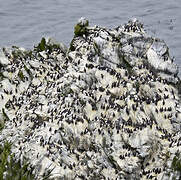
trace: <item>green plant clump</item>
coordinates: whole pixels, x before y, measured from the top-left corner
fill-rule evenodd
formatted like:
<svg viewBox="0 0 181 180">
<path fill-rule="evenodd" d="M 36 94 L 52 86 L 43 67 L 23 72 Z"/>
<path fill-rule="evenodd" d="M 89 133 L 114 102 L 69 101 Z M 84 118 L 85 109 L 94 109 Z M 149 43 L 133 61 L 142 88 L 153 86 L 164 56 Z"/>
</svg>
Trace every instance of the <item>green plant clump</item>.
<svg viewBox="0 0 181 180">
<path fill-rule="evenodd" d="M 79 23 L 75 25 L 74 30 L 75 37 L 76 36 L 83 36 L 81 35 L 86 34 L 87 30 L 87 26 L 89 26 L 89 24 L 88 20 L 84 20 L 86 21 L 84 23 L 80 22 Z"/>
<path fill-rule="evenodd" d="M 5 77 L 1 71 L 0 74 L 0 80 L 3 80 Z"/>
<path fill-rule="evenodd" d="M 70 44 L 69 51 L 70 52 L 71 51 L 75 51 L 76 48 L 74 46 L 74 39 L 73 39 Z"/>
<path fill-rule="evenodd" d="M 74 34 L 77 36 L 83 36 L 81 35 L 85 34 L 86 30 L 86 28 L 81 26 L 78 24 L 74 27 Z"/>
<path fill-rule="evenodd" d="M 173 159 L 172 164 L 172 168 L 174 171 L 178 171 L 181 172 L 181 158 L 177 157 L 179 156 L 177 154 Z"/>
<path fill-rule="evenodd" d="M 15 46 L 12 46 L 13 49 L 12 54 L 15 59 L 22 58 L 24 58 L 24 54 L 25 56 L 24 51 L 20 50 L 19 47 Z"/>
<path fill-rule="evenodd" d="M 20 161 L 17 162 L 15 159 L 14 154 L 11 153 L 11 143 L 7 142 L 5 142 L 3 146 L 1 144 L 0 147 L 0 179 L 4 180 L 33 180 L 35 179 L 35 175 L 31 172 L 33 172 L 33 168 L 29 168 L 28 170 L 29 165 L 30 164 L 26 162 L 28 161 L 24 158 L 23 163 L 22 165 Z"/>
<path fill-rule="evenodd" d="M 6 122 L 7 120 L 8 122 L 9 118 L 5 112 L 4 108 L 2 108 L 3 118 L 4 116 Z"/>
<path fill-rule="evenodd" d="M 0 132 L 4 127 L 4 121 L 2 120 L 0 120 Z"/>
<path fill-rule="evenodd" d="M 42 51 L 46 50 L 46 41 L 44 37 L 40 40 L 42 41 L 38 44 L 37 49 L 37 50 Z"/>
<path fill-rule="evenodd" d="M 39 52 L 44 51 L 48 51 L 50 53 L 54 51 L 55 50 L 61 49 L 60 48 L 60 44 L 53 42 L 52 43 L 50 38 L 48 42 L 45 41 L 47 40 L 43 37 L 41 40 L 41 42 L 37 45 L 39 46 L 35 47 L 35 50 Z"/>
<path fill-rule="evenodd" d="M 18 76 L 22 81 L 24 80 L 24 76 L 22 71 L 20 70 L 19 69 Z"/>
</svg>

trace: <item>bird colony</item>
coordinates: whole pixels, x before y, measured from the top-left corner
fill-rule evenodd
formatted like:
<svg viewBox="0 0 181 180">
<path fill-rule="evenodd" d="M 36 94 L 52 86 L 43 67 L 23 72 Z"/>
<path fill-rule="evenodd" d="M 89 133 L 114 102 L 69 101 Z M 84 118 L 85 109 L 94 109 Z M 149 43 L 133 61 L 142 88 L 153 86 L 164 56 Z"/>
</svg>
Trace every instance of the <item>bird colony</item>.
<svg viewBox="0 0 181 180">
<path fill-rule="evenodd" d="M 0 134 L 0 143 L 7 141 L 12 143 L 11 149 L 17 159 L 22 160 L 25 156 L 34 168 L 35 177 L 41 180 L 44 174 L 51 169 L 51 179 L 56 180 L 63 179 L 88 180 L 92 179 L 101 180 L 143 180 L 147 179 L 160 180 L 179 179 L 180 175 L 179 162 L 181 147 L 181 130 L 180 81 L 178 74 L 178 68 L 169 54 L 169 50 L 165 42 L 157 38 L 149 36 L 145 31 L 142 23 L 134 19 L 125 24 L 112 29 L 96 26 L 90 28 L 88 20 L 81 18 L 75 26 L 73 39 L 68 48 L 50 38 L 42 38 L 41 42 L 31 50 L 27 50 L 18 47 L 2 48 L 0 52 L 0 121 L 5 125 Z"/>
</svg>

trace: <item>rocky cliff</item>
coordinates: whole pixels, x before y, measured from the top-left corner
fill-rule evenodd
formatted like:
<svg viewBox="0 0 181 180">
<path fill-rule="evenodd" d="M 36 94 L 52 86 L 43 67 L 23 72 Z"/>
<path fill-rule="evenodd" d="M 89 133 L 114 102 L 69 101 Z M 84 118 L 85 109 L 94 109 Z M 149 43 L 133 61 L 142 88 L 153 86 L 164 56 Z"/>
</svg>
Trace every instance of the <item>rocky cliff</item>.
<svg viewBox="0 0 181 180">
<path fill-rule="evenodd" d="M 114 29 L 109 29 L 97 26 L 90 27 L 87 19 L 81 18 L 75 26 L 74 37 L 68 49 L 62 44 L 50 39 L 42 38 L 41 42 L 31 51 L 16 47 L 8 48 L 2 48 L 0 54 L 0 116 L 2 130 L 0 134 L 0 140 L 2 147 L 5 142 L 11 142 L 11 151 L 17 160 L 23 161 L 25 157 L 30 163 L 29 169 L 34 168 L 35 179 L 42 179 L 49 172 L 49 179 L 113 179 L 130 180 L 151 179 L 158 180 L 179 179 L 181 170 L 180 156 L 181 144 L 181 128 L 180 87 L 180 80 L 178 76 L 178 68 L 169 55 L 169 50 L 164 41 L 150 36 L 144 31 L 143 24 L 135 19 Z M 5 179 L 8 175 L 5 171 L 3 175 Z"/>
</svg>

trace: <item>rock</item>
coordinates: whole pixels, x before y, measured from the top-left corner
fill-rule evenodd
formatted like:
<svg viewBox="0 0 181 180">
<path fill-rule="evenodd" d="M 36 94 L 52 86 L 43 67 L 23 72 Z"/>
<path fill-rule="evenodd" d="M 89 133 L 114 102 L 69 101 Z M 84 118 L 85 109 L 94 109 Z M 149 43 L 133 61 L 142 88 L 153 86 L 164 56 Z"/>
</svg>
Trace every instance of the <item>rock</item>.
<svg viewBox="0 0 181 180">
<path fill-rule="evenodd" d="M 42 38 L 41 42 L 32 50 L 28 51 L 18 48 L 7 49 L 6 56 L 7 60 L 1 69 L 0 73 L 4 75 L 0 82 L 1 87 L 0 96 L 1 103 L 0 108 L 1 119 L 3 119 L 4 127 L 0 134 L 1 143 L 8 141 L 12 143 L 11 151 L 15 154 L 17 161 L 25 156 L 34 168 L 35 177 L 41 179 L 49 172 L 52 179 L 130 179 L 163 179 L 180 178 L 181 171 L 180 166 L 181 134 L 180 86 L 180 80 L 178 76 L 178 68 L 169 55 L 169 50 L 164 41 L 150 36 L 145 33 L 142 23 L 135 19 L 131 20 L 127 23 L 114 29 L 108 29 L 96 26 L 91 28 L 87 19 L 81 18 L 75 26 L 74 37 L 68 50 L 63 44 L 51 39 Z M 3 55 L 0 60 L 4 62 Z"/>
<path fill-rule="evenodd" d="M 8 59 L 5 55 L 3 51 L 2 50 L 1 48 L 0 53 L 0 64 L 1 66 L 8 65 L 10 63 Z"/>
</svg>

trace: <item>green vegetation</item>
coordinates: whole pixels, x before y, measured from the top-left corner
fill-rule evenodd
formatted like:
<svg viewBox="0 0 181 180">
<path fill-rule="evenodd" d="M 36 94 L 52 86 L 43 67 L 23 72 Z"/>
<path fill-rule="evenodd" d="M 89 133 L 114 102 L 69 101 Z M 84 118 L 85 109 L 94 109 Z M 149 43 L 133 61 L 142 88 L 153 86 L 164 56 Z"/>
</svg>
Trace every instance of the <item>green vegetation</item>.
<svg viewBox="0 0 181 180">
<path fill-rule="evenodd" d="M 140 84 L 137 80 L 133 85 L 133 86 L 136 90 L 138 92 L 140 88 Z"/>
<path fill-rule="evenodd" d="M 86 27 L 82 26 L 78 24 L 76 26 L 75 24 L 74 30 L 74 34 L 77 36 L 83 36 L 81 35 L 86 34 Z"/>
<path fill-rule="evenodd" d="M 19 160 L 17 163 L 14 156 L 15 155 L 11 153 L 11 145 L 9 142 L 5 142 L 3 146 L 1 144 L 0 149 L 0 179 L 13 180 L 31 180 L 35 179 L 35 175 L 32 173 L 33 169 L 34 168 L 30 168 L 29 163 L 28 164 L 25 158 L 24 159 L 22 164 Z M 32 170 L 29 170 L 30 169 Z"/>
<path fill-rule="evenodd" d="M 3 80 L 5 77 L 1 71 L 0 74 L 0 80 Z"/>
<path fill-rule="evenodd" d="M 28 59 L 28 57 L 33 58 L 34 56 L 33 55 L 33 51 L 31 50 L 25 50 L 20 48 L 16 46 L 12 46 L 12 52 L 11 53 L 6 50 L 6 48 L 3 48 L 4 55 L 5 53 L 8 57 L 8 54 L 10 58 L 11 57 L 15 59 L 22 59 L 20 60 L 24 59 Z"/>
<path fill-rule="evenodd" d="M 75 51 L 76 48 L 74 46 L 74 40 L 73 38 L 70 44 L 69 51 Z"/>
<path fill-rule="evenodd" d="M 74 32 L 75 36 L 83 36 L 81 35 L 86 34 L 87 30 L 86 26 L 87 28 L 89 25 L 89 23 L 87 19 L 86 22 L 84 24 L 80 23 L 76 24 L 74 28 Z"/>
<path fill-rule="evenodd" d="M 35 179 L 35 175 L 32 173 L 34 169 L 30 167 L 30 165 L 24 157 L 23 162 L 18 161 L 15 159 L 15 155 L 12 153 L 11 152 L 11 146 L 12 144 L 7 141 L 3 143 L 5 144 L 0 144 L 0 179 L 4 180 L 31 180 Z M 4 110 L 3 108 L 2 111 L 3 115 L 6 120 L 9 119 Z M 4 127 L 4 122 L 6 121 L 1 121 L 0 126 L 0 132 Z"/>
<path fill-rule="evenodd" d="M 4 108 L 2 108 L 2 109 L 3 116 L 6 122 L 7 120 L 8 122 L 9 118 L 5 112 Z"/>
<path fill-rule="evenodd" d="M 44 37 L 40 40 L 42 41 L 38 44 L 37 48 L 39 51 L 43 51 L 46 50 L 46 41 Z"/>
<path fill-rule="evenodd" d="M 181 156 L 180 158 L 179 154 L 176 154 L 174 158 L 173 159 L 172 164 L 172 168 L 174 171 L 178 171 L 181 172 Z"/>
<path fill-rule="evenodd" d="M 31 71 L 30 72 L 30 68 L 29 70 L 25 64 L 24 67 L 24 68 L 26 72 L 27 72 L 31 79 L 32 80 L 33 79 L 33 75 Z"/>
<path fill-rule="evenodd" d="M 173 159 L 171 167 L 175 175 L 176 173 L 177 175 L 172 177 L 174 178 L 171 179 L 176 179 L 176 176 L 177 178 L 178 174 L 175 172 L 179 172 L 180 176 L 179 174 L 179 179 L 181 178 L 181 158 L 180 153 L 177 152 L 174 158 Z"/>
<path fill-rule="evenodd" d="M 97 43 L 94 41 L 93 43 L 94 49 L 97 54 L 101 56 L 102 59 L 102 57 L 101 52 Z"/>
<path fill-rule="evenodd" d="M 46 43 L 46 39 L 44 37 L 40 40 L 42 41 L 38 44 L 39 45 L 35 47 L 35 50 L 39 52 L 44 51 L 46 51 L 50 53 L 54 51 L 55 50 L 61 49 L 60 48 L 60 44 L 50 41 L 52 40 L 50 38 Z"/>
<path fill-rule="evenodd" d="M 24 58 L 27 59 L 28 59 L 29 56 L 30 59 L 34 57 L 33 51 L 31 50 L 26 50 L 28 51 L 24 51 Z"/>
<path fill-rule="evenodd" d="M 19 69 L 18 76 L 22 81 L 24 80 L 24 76 L 22 71 L 20 70 Z"/>
<path fill-rule="evenodd" d="M 13 49 L 12 54 L 13 58 L 17 59 L 21 57 L 22 58 L 24 58 L 24 51 L 19 49 L 18 47 L 14 46 L 12 46 Z"/>
<path fill-rule="evenodd" d="M 11 146 L 12 144 L 7 141 L 2 144 L 0 144 L 0 179 L 3 180 L 33 180 L 35 179 L 35 175 L 32 173 L 34 169 L 30 167 L 30 165 L 24 157 L 23 162 L 18 161 L 15 159 L 15 155 L 11 152 Z M 4 125 L 5 121 L 9 120 L 9 118 L 5 112 L 6 111 L 2 108 L 3 119 L 0 122 L 0 133 L 4 127 Z"/>
<path fill-rule="evenodd" d="M 0 132 L 4 127 L 4 120 L 0 120 Z"/>
</svg>

